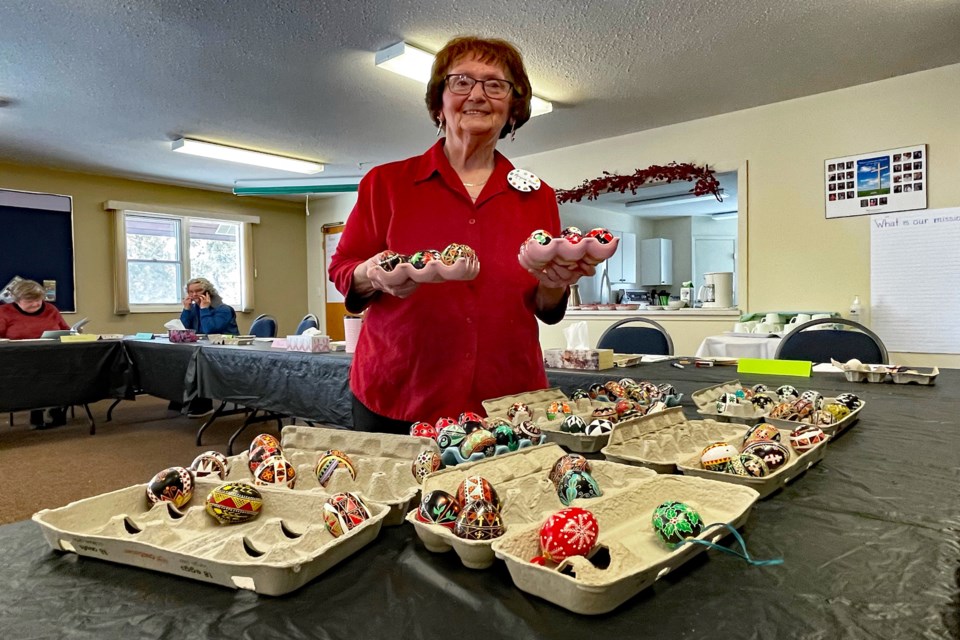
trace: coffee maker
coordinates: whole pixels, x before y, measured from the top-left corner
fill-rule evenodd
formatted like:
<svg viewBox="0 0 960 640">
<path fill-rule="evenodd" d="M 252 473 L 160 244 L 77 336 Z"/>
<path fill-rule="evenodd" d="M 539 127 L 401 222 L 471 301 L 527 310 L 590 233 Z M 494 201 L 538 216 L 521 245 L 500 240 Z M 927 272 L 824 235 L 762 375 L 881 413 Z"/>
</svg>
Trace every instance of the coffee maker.
<svg viewBox="0 0 960 640">
<path fill-rule="evenodd" d="M 702 303 L 702 308 L 714 308 L 725 309 L 733 307 L 733 272 L 711 272 L 704 274 L 704 285 L 701 286 L 698 292 L 698 298 Z"/>
</svg>

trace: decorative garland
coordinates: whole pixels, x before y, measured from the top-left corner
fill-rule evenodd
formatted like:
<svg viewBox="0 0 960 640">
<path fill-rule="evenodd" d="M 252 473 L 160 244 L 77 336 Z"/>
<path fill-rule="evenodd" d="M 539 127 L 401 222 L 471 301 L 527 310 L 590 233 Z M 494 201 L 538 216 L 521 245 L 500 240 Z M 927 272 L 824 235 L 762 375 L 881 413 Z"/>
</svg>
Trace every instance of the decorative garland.
<svg viewBox="0 0 960 640">
<path fill-rule="evenodd" d="M 633 175 L 620 175 L 604 171 L 602 177 L 584 181 L 579 187 L 567 190 L 557 190 L 556 195 L 558 204 L 581 201 L 584 197 L 593 201 L 601 194 L 615 192 L 624 193 L 628 190 L 635 195 L 638 188 L 652 182 L 696 181 L 691 192 L 698 196 L 711 193 L 720 201 L 720 184 L 715 175 L 715 171 L 706 166 L 698 166 L 691 163 L 680 163 L 672 162 L 667 165 L 653 165 L 645 169 L 638 169 Z"/>
</svg>

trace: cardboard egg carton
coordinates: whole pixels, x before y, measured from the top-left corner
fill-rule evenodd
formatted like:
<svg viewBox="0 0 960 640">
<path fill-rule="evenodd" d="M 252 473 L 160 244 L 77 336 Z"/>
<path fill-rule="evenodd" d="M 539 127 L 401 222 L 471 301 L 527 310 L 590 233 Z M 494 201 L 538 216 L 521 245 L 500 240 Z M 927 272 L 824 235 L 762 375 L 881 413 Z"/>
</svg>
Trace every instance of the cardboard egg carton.
<svg viewBox="0 0 960 640">
<path fill-rule="evenodd" d="M 539 527 L 548 516 L 564 507 L 557 494 L 556 488 L 548 476 L 554 465 L 566 452 L 556 444 L 547 444 L 478 462 L 468 463 L 429 475 L 424 481 L 423 495 L 438 489 L 454 495 L 461 482 L 468 476 L 479 475 L 487 479 L 496 491 L 502 503 L 501 514 L 506 530 L 518 525 L 532 523 Z M 449 528 L 436 524 L 420 522 L 416 517 L 418 505 L 405 516 L 412 525 L 428 550 L 439 553 L 455 550 L 465 566 L 475 569 L 486 569 L 495 559 L 491 540 L 481 541 L 460 539 Z M 603 461 L 590 461 L 592 475 L 606 496 L 620 493 L 655 476 L 650 470 Z M 595 499 L 576 499 L 572 505 L 589 508 Z"/>
<path fill-rule="evenodd" d="M 390 508 L 361 495 L 372 517 L 339 538 L 329 534 L 320 515 L 324 502 L 335 492 L 303 492 L 258 486 L 263 498 L 262 511 L 258 517 L 243 524 L 220 525 L 204 509 L 207 494 L 225 481 L 198 478 L 191 501 L 178 510 L 168 503 L 149 504 L 143 484 L 84 499 L 56 509 L 47 509 L 34 514 L 33 520 L 38 523 L 48 544 L 55 550 L 163 572 L 233 588 L 247 589 L 267 595 L 283 595 L 301 587 L 373 541 L 377 536 Z"/>
<path fill-rule="evenodd" d="M 738 380 L 733 380 L 692 392 L 691 397 L 698 409 L 698 413 L 706 417 L 723 422 L 735 422 L 750 425 L 760 423 L 769 412 L 769 408 L 765 410 L 746 400 L 742 404 L 729 406 L 725 413 L 717 413 L 716 408 L 716 402 L 723 393 L 733 393 L 744 388 Z M 772 406 L 780 402 L 776 394 L 766 393 L 774 401 Z"/>
<path fill-rule="evenodd" d="M 851 382 L 861 382 L 865 381 L 875 383 L 886 382 L 888 374 L 890 380 L 897 384 L 908 384 L 933 385 L 940 371 L 937 366 L 926 372 L 899 366 L 891 366 L 879 364 L 865 364 L 855 360 L 851 360 L 845 363 L 841 363 L 835 360 L 831 360 L 832 365 L 842 371 L 846 379 Z"/>
<path fill-rule="evenodd" d="M 497 558 L 504 560 L 513 581 L 518 588 L 576 613 L 594 615 L 610 612 L 706 549 L 703 545 L 689 542 L 671 550 L 660 540 L 651 524 L 652 513 L 663 501 L 674 500 L 686 503 L 699 512 L 705 524 L 726 523 L 736 528 L 744 525 L 758 496 L 756 491 L 748 487 L 714 482 L 700 478 L 658 475 L 625 490 L 582 502 L 579 506 L 589 509 L 599 521 L 599 536 L 594 558 L 604 549 L 610 560 L 605 566 L 580 556 L 569 558 L 556 567 L 540 566 L 529 561 L 540 554 L 538 521 L 512 527 L 492 545 Z M 698 538 L 716 543 L 730 533 L 720 524 L 705 529 Z"/>
<path fill-rule="evenodd" d="M 806 452 L 799 453 L 790 446 L 789 441 L 792 428 L 778 428 L 782 442 L 791 452 L 790 460 L 780 468 L 766 476 L 759 478 L 740 476 L 730 473 L 703 469 L 700 463 L 700 456 L 705 447 L 716 442 L 728 442 L 739 449 L 749 426 L 730 423 L 725 424 L 714 421 L 688 421 L 679 407 L 645 418 L 641 423 L 622 430 L 616 429 L 609 445 L 602 451 L 607 459 L 658 469 L 664 468 L 671 462 L 680 473 L 746 486 L 756 490 L 761 498 L 765 498 L 796 478 L 824 457 L 829 436 Z M 651 437 L 656 439 L 657 446 L 647 445 Z M 655 459 L 646 459 L 646 455 L 652 455 Z M 713 439 L 713 435 L 725 436 Z"/>
<path fill-rule="evenodd" d="M 816 425 L 826 434 L 834 438 L 855 425 L 859 420 L 862 409 L 866 406 L 866 402 L 861 400 L 859 406 L 849 414 L 839 421 L 829 425 Z M 774 418 L 767 416 L 763 421 L 772 424 L 782 430 L 791 430 L 796 428 L 802 424 L 810 424 L 808 422 Z M 823 397 L 824 405 L 836 402 L 834 397 Z"/>
</svg>

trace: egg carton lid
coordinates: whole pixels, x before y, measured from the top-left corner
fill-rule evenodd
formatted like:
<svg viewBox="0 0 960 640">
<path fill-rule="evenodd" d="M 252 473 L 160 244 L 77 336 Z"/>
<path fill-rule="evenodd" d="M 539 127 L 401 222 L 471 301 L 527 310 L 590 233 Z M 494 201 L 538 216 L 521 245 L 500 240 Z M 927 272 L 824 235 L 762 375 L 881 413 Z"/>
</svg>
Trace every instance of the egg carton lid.
<svg viewBox="0 0 960 640">
<path fill-rule="evenodd" d="M 487 479 L 496 490 L 503 504 L 502 516 L 507 530 L 518 525 L 534 522 L 538 526 L 552 513 L 564 508 L 548 475 L 556 461 L 567 453 L 558 444 L 547 444 L 475 462 L 470 462 L 430 474 L 424 481 L 423 495 L 438 489 L 454 495 L 460 483 L 468 476 L 479 475 Z M 496 559 L 492 549 L 493 540 L 466 540 L 458 537 L 449 529 L 440 525 L 422 522 L 416 518 L 416 507 L 405 516 L 407 521 L 413 524 L 419 537 L 428 550 L 439 553 L 453 549 L 467 568 L 482 569 L 489 567 Z M 591 461 L 592 473 L 606 496 L 614 494 L 655 477 L 656 473 L 650 470 L 606 461 Z M 586 508 L 599 498 L 574 500 L 574 505 Z"/>
<path fill-rule="evenodd" d="M 664 501 L 675 500 L 687 503 L 698 511 L 706 524 L 725 523 L 737 528 L 745 523 L 759 494 L 752 488 L 691 477 L 657 475 L 620 493 L 602 496 L 579 505 L 590 510 L 598 520 L 599 528 L 598 548 L 606 548 L 610 563 L 602 570 L 583 557 L 568 558 L 555 568 L 533 564 L 529 560 L 539 555 L 539 522 L 513 527 L 491 545 L 496 556 L 505 561 L 512 580 L 518 588 L 576 613 L 594 615 L 610 612 L 707 548 L 703 545 L 688 543 L 671 550 L 659 540 L 650 523 L 653 510 Z M 698 538 L 716 543 L 730 533 L 726 527 L 716 526 L 704 530 Z"/>
<path fill-rule="evenodd" d="M 233 588 L 247 589 L 267 595 L 283 595 L 301 587 L 376 539 L 389 510 L 388 506 L 362 497 L 372 516 L 342 537 L 334 537 L 317 516 L 330 493 L 300 492 L 268 487 L 257 487 L 263 497 L 263 509 L 258 517 L 244 524 L 220 525 L 204 511 L 204 499 L 211 490 L 225 482 L 198 477 L 191 502 L 179 510 L 164 502 L 149 506 L 145 494 L 145 483 L 80 500 L 58 508 L 40 510 L 31 517 L 40 526 L 45 539 L 52 549 L 162 572 Z"/>
</svg>

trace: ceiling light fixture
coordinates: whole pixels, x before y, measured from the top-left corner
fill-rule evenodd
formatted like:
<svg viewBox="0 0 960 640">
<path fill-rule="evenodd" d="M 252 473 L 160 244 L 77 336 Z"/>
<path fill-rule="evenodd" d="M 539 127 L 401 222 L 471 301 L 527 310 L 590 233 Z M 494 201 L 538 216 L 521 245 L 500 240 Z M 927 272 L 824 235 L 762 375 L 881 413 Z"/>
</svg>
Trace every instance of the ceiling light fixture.
<svg viewBox="0 0 960 640">
<path fill-rule="evenodd" d="M 698 201 L 704 201 L 700 198 L 706 198 L 707 193 L 703 196 L 699 196 L 689 193 L 672 195 L 627 201 L 624 206 L 628 208 L 653 207 L 656 206 L 670 206 Z M 722 201 L 726 201 L 730 196 L 720 187 L 719 192 Z"/>
<path fill-rule="evenodd" d="M 402 41 L 375 52 L 375 63 L 377 67 L 390 71 L 425 84 L 429 82 L 435 55 Z M 552 103 L 533 94 L 531 101 L 531 118 L 552 112 L 553 108 Z"/>
<path fill-rule="evenodd" d="M 265 179 L 236 180 L 233 189 L 233 193 L 238 196 L 253 195 L 323 194 L 356 192 L 362 176 L 333 176 L 329 177 L 282 179 L 277 180 Z"/>
<path fill-rule="evenodd" d="M 233 147 L 186 138 L 181 138 L 173 141 L 171 147 L 173 151 L 199 156 L 298 173 L 313 174 L 321 172 L 324 168 L 324 164 Z"/>
<path fill-rule="evenodd" d="M 709 216 L 714 220 L 723 220 L 737 218 L 738 216 L 738 211 L 734 211 L 720 212 L 714 213 Z"/>
</svg>

